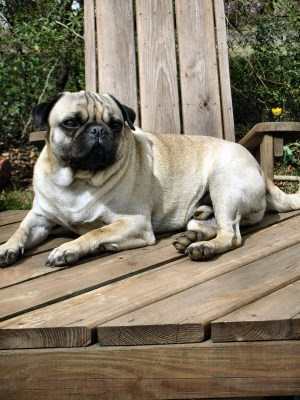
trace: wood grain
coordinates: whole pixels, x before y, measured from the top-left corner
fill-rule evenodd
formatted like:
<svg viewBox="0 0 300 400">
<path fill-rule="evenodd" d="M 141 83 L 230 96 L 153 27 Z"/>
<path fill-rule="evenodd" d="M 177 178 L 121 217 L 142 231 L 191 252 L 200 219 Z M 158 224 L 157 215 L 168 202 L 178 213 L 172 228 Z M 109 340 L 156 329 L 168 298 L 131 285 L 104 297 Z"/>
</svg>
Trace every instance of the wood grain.
<svg viewBox="0 0 300 400">
<path fill-rule="evenodd" d="M 298 244 L 263 258 L 234 270 L 198 284 L 194 280 L 194 285 L 186 290 L 177 291 L 176 295 L 169 296 L 157 301 L 153 301 L 146 306 L 142 307 L 142 303 L 136 310 L 105 323 L 105 336 L 102 338 L 102 328 L 98 328 L 98 340 L 103 345 L 117 344 L 122 345 L 128 345 L 136 343 L 135 330 L 129 328 L 139 326 L 139 339 L 140 343 L 147 337 L 148 325 L 152 325 L 152 337 L 155 337 L 155 325 L 157 333 L 156 339 L 164 338 L 161 343 L 167 343 L 167 337 L 163 335 L 164 326 L 169 324 L 178 325 L 181 331 L 189 324 L 198 325 L 199 336 L 203 338 L 209 333 L 210 322 L 243 306 L 279 289 L 284 286 L 300 278 L 300 245 Z M 159 277 L 171 286 L 176 284 L 176 280 L 167 278 L 162 271 Z M 182 336 L 186 342 L 190 342 L 188 328 Z M 126 334 L 122 335 L 124 325 Z M 144 334 L 141 326 L 145 326 Z M 113 336 L 113 344 L 109 341 Z M 183 278 L 179 273 L 178 279 Z M 140 287 L 143 282 L 138 282 Z M 111 327 L 110 332 L 107 327 Z"/>
<path fill-rule="evenodd" d="M 1 211 L 0 214 L 0 227 L 4 226 L 5 225 L 21 222 L 24 218 L 28 212 L 28 210 L 14 210 L 10 211 Z M 1 229 L 2 232 L 2 227 Z"/>
<path fill-rule="evenodd" d="M 228 52 L 226 29 L 225 17 L 224 2 L 223 0 L 214 0 L 215 21 L 216 29 L 217 47 L 219 72 L 220 88 L 220 92 L 222 108 L 223 130 L 224 138 L 228 140 L 235 141 L 233 111 L 231 91 L 229 67 Z"/>
<path fill-rule="evenodd" d="M 250 150 L 254 149 L 256 147 L 260 144 L 263 137 L 266 133 L 271 134 L 271 133 L 278 134 L 281 132 L 282 134 L 287 133 L 294 133 L 295 135 L 299 134 L 300 130 L 300 122 L 263 122 L 257 124 L 249 131 L 246 134 L 239 142 L 239 143 L 243 145 Z"/>
<path fill-rule="evenodd" d="M 277 291 L 231 313 L 222 318 L 217 320 L 212 323 L 212 340 L 216 342 L 240 341 L 277 340 L 288 340 L 300 339 L 300 320 L 299 316 L 300 310 L 300 280 Z M 289 259 L 285 260 L 288 264 Z"/>
<path fill-rule="evenodd" d="M 201 344 L 172 346 L 145 346 L 117 348 L 101 348 L 96 346 L 74 349 L 26 350 L 2 351 L 0 359 L 0 388 L 1 397 L 10 400 L 18 398 L 34 400 L 57 398 L 61 400 L 75 398 L 110 400 L 155 399 L 178 399 L 189 398 L 267 396 L 274 395 L 288 395 L 292 396 L 300 394 L 300 341 L 284 342 L 235 343 L 217 344 L 206 342 Z"/>
<path fill-rule="evenodd" d="M 279 137 L 274 137 L 274 156 L 277 157 L 282 157 L 283 155 L 283 148 L 284 142 L 283 138 Z"/>
<path fill-rule="evenodd" d="M 25 281 L 42 276 L 51 272 L 59 271 L 63 271 L 65 268 L 49 268 L 44 265 L 48 256 L 48 250 L 58 246 L 63 243 L 67 242 L 70 238 L 55 238 L 39 246 L 32 250 L 34 257 L 25 257 L 17 262 L 15 265 L 0 269 L 0 288 L 18 284 Z M 77 266 L 82 265 L 86 269 L 87 262 L 92 269 L 94 264 L 97 265 L 97 271 L 102 262 L 105 263 L 111 260 L 117 263 L 124 260 L 124 263 L 130 263 L 134 269 L 135 259 L 140 260 L 147 256 L 147 254 L 156 252 L 163 247 L 168 247 L 172 254 L 179 258 L 183 258 L 183 256 L 174 251 L 172 246 L 171 248 L 172 237 L 168 237 L 166 238 L 162 238 L 156 245 L 143 248 L 130 250 L 117 254 L 106 253 L 100 254 L 92 258 L 84 259 Z M 74 269 L 66 268 L 69 274 L 72 274 Z M 30 251 L 24 254 L 30 254 Z"/>
<path fill-rule="evenodd" d="M 98 77 L 99 81 L 98 90 L 102 93 L 106 92 L 112 94 L 122 102 L 136 111 L 137 115 L 136 123 L 139 124 L 138 115 L 137 87 L 136 64 L 136 57 L 134 37 L 134 26 L 132 1 L 116 0 L 102 0 L 96 2 L 97 34 L 98 62 Z"/>
<path fill-rule="evenodd" d="M 33 280 L 32 279 L 0 290 L 0 321 L 27 311 L 71 297 L 108 284 L 122 277 L 123 279 L 131 274 L 159 266 L 183 257 L 171 246 L 171 239 L 165 239 L 159 246 L 140 249 L 134 252 L 130 251 L 118 254 L 111 255 L 103 258 L 98 258 L 85 264 L 81 264 L 72 268 L 56 269 L 56 273 L 48 273 L 54 272 L 52 268 L 44 267 L 42 263 L 46 261 L 46 255 L 42 254 L 29 259 L 28 258 L 29 270 L 31 265 L 36 264 L 41 270 L 43 267 L 42 275 Z M 9 279 L 9 267 L 6 277 Z M 6 281 L 3 276 L 1 284 Z"/>
<path fill-rule="evenodd" d="M 63 327 L 82 326 L 93 327 L 162 299 L 180 292 L 217 276 L 236 269 L 245 264 L 253 261 L 300 241 L 298 230 L 300 217 L 294 218 L 253 234 L 247 238 L 244 247 L 228 253 L 218 259 L 204 263 L 196 263 L 185 259 L 164 265 L 153 270 L 136 275 L 77 296 L 27 313 L 0 323 L 0 327 L 4 329 L 20 329 L 20 336 L 23 328 L 42 329 L 49 327 Z M 144 266 L 148 256 L 146 252 L 150 247 L 144 249 L 145 253 L 134 251 L 137 262 Z M 37 301 L 30 292 L 23 290 L 21 292 L 25 298 L 24 302 L 25 306 L 27 301 Z M 65 290 L 67 284 L 58 284 L 60 291 Z M 101 263 L 97 263 L 100 275 L 102 270 Z M 114 263 L 111 262 L 111 275 L 114 271 Z M 38 285 L 34 285 L 32 289 L 39 291 Z M 165 325 L 173 323 L 166 318 Z M 89 268 L 91 263 L 79 267 Z M 4 300 L 9 303 L 9 296 L 7 295 Z M 49 285 L 45 285 L 50 292 L 56 289 L 49 289 Z M 284 236 L 283 241 L 276 240 Z M 116 261 L 116 254 L 111 258 Z M 15 306 L 20 307 L 18 300 Z M 70 274 L 68 280 L 72 279 Z M 46 279 L 51 278 L 50 274 Z M 291 269 L 291 274 L 295 271 Z"/>
<path fill-rule="evenodd" d="M 114 345 L 118 334 L 119 345 L 125 345 L 135 344 L 134 330 L 130 332 L 129 326 L 145 326 L 145 335 L 147 331 L 147 325 L 156 325 L 157 338 L 162 337 L 163 333 L 160 329 L 161 325 L 181 325 L 181 331 L 185 324 L 199 324 L 199 334 L 204 339 L 209 332 L 209 325 L 211 321 L 279 289 L 283 286 L 300 278 L 300 268 L 299 264 L 300 252 L 300 245 L 296 245 L 232 271 L 200 284 L 194 286 L 187 290 L 182 291 L 159 301 L 153 302 L 147 306 L 138 308 L 137 310 L 104 324 L 111 327 L 111 334 L 114 338 Z M 101 344 L 110 345 L 106 327 L 106 342 L 102 342 L 101 327 L 98 327 L 98 339 Z M 139 341 L 142 342 L 144 336 L 140 327 L 139 336 Z M 122 335 L 123 326 L 126 326 L 126 336 Z M 184 338 L 188 341 L 188 330 Z M 161 280 L 165 275 L 161 274 Z M 169 280 L 170 285 L 174 282 Z M 289 257 L 289 261 L 285 260 Z"/>
<path fill-rule="evenodd" d="M 29 136 L 29 142 L 38 145 L 43 145 L 44 141 L 45 142 L 47 135 L 47 131 L 33 131 L 35 132 L 31 132 Z"/>
<path fill-rule="evenodd" d="M 139 63 L 140 97 L 141 107 L 141 127 L 147 131 L 158 133 L 181 133 L 180 121 L 179 104 L 177 78 L 175 44 L 175 37 L 173 15 L 172 0 L 136 0 L 137 35 Z"/>
<path fill-rule="evenodd" d="M 65 347 L 82 347 L 90 345 L 92 342 L 92 335 L 91 330 L 85 327 L 73 327 L 73 329 L 49 328 L 42 330 L 37 330 L 33 331 L 24 329 L 21 336 L 19 334 L 19 330 L 10 330 L 4 331 L 0 330 L 0 337 L 1 349 L 8 349 L 12 348 L 16 349 L 33 348 L 55 348 L 64 346 Z"/>
<path fill-rule="evenodd" d="M 16 223 L 12 223 L 7 225 L 1 226 L 0 231 L 0 244 L 6 242 L 17 229 L 18 228 L 20 223 L 18 222 Z"/>
<path fill-rule="evenodd" d="M 97 91 L 97 86 L 96 47 L 96 42 L 95 19 L 95 7 L 94 0 L 85 0 L 84 9 L 84 36 L 85 58 L 85 78 L 86 90 L 93 91 Z"/>
<path fill-rule="evenodd" d="M 70 240 L 70 237 L 63 236 L 61 237 L 57 237 L 49 238 L 49 240 L 31 250 L 25 251 L 25 257 L 14 265 L 4 269 L 0 269 L 0 288 L 20 283 L 49 273 L 59 269 L 46 268 L 44 265 L 49 253 L 43 254 L 40 254 L 48 251 Z M 243 231 L 248 232 L 252 232 L 278 223 L 293 217 L 300 213 L 300 211 L 291 211 L 293 212 L 278 214 L 270 214 L 266 215 L 263 221 L 259 225 L 248 227 Z M 170 251 L 172 251 L 171 243 L 173 239 L 170 236 L 169 238 L 161 239 L 155 247 L 149 247 L 135 250 L 123 251 L 120 255 L 125 260 L 135 260 L 135 255 L 138 257 L 144 256 L 149 252 L 156 251 L 162 247 L 166 246 L 170 246 Z M 110 259 L 114 259 L 115 255 L 106 256 L 105 262 Z M 104 260 L 100 261 L 102 256 L 98 256 L 96 260 L 100 263 L 104 262 Z M 28 258 L 27 256 L 35 255 L 40 253 L 39 257 Z M 86 263 L 83 268 L 86 269 Z M 69 270 L 71 274 L 73 270 Z M 175 253 L 177 257 L 179 255 Z"/>
<path fill-rule="evenodd" d="M 266 176 L 273 180 L 274 171 L 274 167 L 273 140 L 273 136 L 266 134 L 264 136 L 260 145 L 260 161 L 261 167 L 264 172 Z"/>
<path fill-rule="evenodd" d="M 223 138 L 223 133 L 220 98 L 218 70 L 216 50 L 216 41 L 214 27 L 214 13 L 212 0 L 205 1 L 197 0 L 176 0 L 176 17 L 178 41 L 180 68 L 180 76 L 184 133 L 191 134 L 199 134 L 219 137 Z"/>
</svg>

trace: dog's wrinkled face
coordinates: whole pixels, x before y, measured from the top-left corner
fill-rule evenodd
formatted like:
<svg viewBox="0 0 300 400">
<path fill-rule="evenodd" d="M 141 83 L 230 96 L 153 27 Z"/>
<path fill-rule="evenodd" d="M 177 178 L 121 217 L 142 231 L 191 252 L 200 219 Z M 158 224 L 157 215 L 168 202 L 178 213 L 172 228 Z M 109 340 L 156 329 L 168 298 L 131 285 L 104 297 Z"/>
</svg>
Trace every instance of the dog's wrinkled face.
<svg viewBox="0 0 300 400">
<path fill-rule="evenodd" d="M 36 125 L 41 126 L 47 124 L 49 128 L 49 134 L 48 138 L 51 149 L 57 159 L 65 165 L 68 165 L 75 169 L 95 171 L 106 168 L 113 164 L 118 158 L 118 152 L 121 139 L 123 134 L 124 123 L 127 122 L 130 128 L 134 129 L 133 124 L 135 117 L 134 111 L 128 107 L 123 105 L 111 95 L 102 95 L 91 92 L 83 91 L 74 93 L 68 92 L 64 92 L 51 102 L 41 104 L 36 107 L 33 112 L 34 121 Z"/>
</svg>

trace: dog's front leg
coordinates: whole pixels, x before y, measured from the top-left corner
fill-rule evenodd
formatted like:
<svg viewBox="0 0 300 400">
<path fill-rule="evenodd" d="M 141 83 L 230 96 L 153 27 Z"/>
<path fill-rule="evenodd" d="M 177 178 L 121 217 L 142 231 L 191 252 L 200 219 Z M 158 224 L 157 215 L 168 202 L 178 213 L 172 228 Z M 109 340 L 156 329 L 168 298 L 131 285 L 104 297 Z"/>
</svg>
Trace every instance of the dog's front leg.
<svg viewBox="0 0 300 400">
<path fill-rule="evenodd" d="M 151 228 L 143 218 L 133 217 L 127 219 L 123 218 L 103 227 L 93 230 L 72 241 L 66 243 L 53 250 L 49 255 L 46 265 L 49 266 L 61 266 L 75 263 L 77 261 L 83 256 L 95 254 L 101 251 L 116 251 L 150 245 L 155 243 L 155 237 Z"/>
<path fill-rule="evenodd" d="M 37 245 L 46 239 L 49 233 L 54 225 L 49 219 L 39 213 L 39 212 L 32 209 L 26 216 L 15 233 L 13 234 L 7 242 L 0 246 L 0 267 L 8 266 L 12 264 L 19 258 L 23 255 L 25 249 L 33 247 Z"/>
</svg>

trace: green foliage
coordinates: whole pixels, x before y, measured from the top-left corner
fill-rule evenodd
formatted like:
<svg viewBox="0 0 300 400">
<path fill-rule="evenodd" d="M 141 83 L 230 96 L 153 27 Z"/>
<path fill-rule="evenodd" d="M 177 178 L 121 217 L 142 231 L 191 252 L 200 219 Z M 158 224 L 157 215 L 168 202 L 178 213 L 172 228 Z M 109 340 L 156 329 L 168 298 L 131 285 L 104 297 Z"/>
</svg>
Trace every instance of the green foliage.
<svg viewBox="0 0 300 400">
<path fill-rule="evenodd" d="M 283 113 L 279 120 L 300 120 L 300 6 L 298 0 L 270 0 L 260 1 L 239 0 L 227 2 L 230 53 L 231 76 L 235 117 L 237 124 L 245 125 L 260 121 L 276 119 L 271 112 L 272 107 L 283 107 Z"/>
<path fill-rule="evenodd" d="M 66 89 L 73 90 L 81 89 L 84 84 L 84 43 L 82 38 L 83 22 L 83 14 L 82 9 L 78 12 L 72 11 L 72 1 L 62 0 L 41 0 L 31 1 L 1 0 L 0 5 L 0 55 L 0 89 L 1 93 L 0 112 L 0 142 L 13 142 L 16 138 L 19 143 L 28 140 L 26 135 L 32 128 L 29 118 L 33 105 L 55 94 L 63 85 L 63 80 L 69 77 Z M 27 4 L 26 11 L 23 10 Z"/>
<path fill-rule="evenodd" d="M 300 150 L 300 143 L 295 142 L 297 143 L 292 143 L 288 144 L 283 147 L 283 161 L 284 165 L 293 165 L 294 167 L 298 167 L 298 171 L 300 167 L 300 160 L 299 156 Z"/>
<path fill-rule="evenodd" d="M 0 192 L 0 213 L 1 211 L 12 210 L 26 210 L 31 208 L 33 199 L 33 195 L 32 191 L 28 190 L 13 190 L 9 191 L 4 191 Z"/>
</svg>

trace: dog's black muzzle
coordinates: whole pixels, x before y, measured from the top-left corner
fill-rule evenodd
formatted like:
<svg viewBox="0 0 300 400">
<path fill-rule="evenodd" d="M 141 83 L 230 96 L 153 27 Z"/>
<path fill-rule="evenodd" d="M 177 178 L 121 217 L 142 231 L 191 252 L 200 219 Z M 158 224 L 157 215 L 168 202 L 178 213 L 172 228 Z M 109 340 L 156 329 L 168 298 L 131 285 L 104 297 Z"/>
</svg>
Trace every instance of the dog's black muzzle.
<svg viewBox="0 0 300 400">
<path fill-rule="evenodd" d="M 72 168 L 86 170 L 95 171 L 106 168 L 115 162 L 119 139 L 119 136 L 106 125 L 90 123 L 80 132 L 75 135 L 72 145 L 70 164 Z"/>
</svg>

